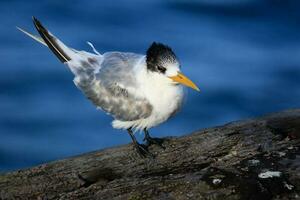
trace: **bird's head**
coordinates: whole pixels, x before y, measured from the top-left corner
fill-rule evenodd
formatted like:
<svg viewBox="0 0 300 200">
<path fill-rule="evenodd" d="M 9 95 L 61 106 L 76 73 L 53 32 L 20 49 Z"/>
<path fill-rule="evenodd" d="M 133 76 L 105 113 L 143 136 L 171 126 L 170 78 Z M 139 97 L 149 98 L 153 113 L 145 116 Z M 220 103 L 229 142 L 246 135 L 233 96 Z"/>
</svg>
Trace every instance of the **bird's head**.
<svg viewBox="0 0 300 200">
<path fill-rule="evenodd" d="M 148 48 L 146 58 L 147 69 L 152 72 L 157 73 L 167 78 L 173 84 L 179 84 L 179 83 L 192 88 L 198 91 L 200 91 L 198 87 L 189 79 L 181 73 L 180 68 L 180 64 L 175 54 L 170 47 L 160 43 L 153 42 L 151 46 Z"/>
</svg>

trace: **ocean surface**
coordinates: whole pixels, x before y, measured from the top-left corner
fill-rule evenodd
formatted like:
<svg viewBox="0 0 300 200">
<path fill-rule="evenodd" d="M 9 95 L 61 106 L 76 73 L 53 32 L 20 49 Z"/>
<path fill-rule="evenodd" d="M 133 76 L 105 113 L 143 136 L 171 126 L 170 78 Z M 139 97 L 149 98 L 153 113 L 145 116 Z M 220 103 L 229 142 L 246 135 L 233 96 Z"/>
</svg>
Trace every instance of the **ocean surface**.
<svg viewBox="0 0 300 200">
<path fill-rule="evenodd" d="M 144 53 L 153 41 L 165 43 L 172 47 L 181 62 L 183 72 L 200 87 L 201 93 L 190 90 L 182 111 L 165 123 L 149 131 L 156 137 L 185 135 L 199 129 L 223 124 L 236 120 L 249 118 L 286 109 L 300 107 L 300 2 L 293 0 L 177 0 L 160 1 L 156 0 L 146 1 L 135 0 L 127 1 L 84 1 L 74 0 L 24 1 L 2 0 L 0 6 L 0 172 L 25 168 L 50 161 L 101 149 L 129 143 L 130 139 L 126 132 L 112 129 L 111 124 L 111 117 L 96 109 L 81 93 L 72 82 L 73 77 L 69 70 L 56 59 L 49 50 L 18 31 L 15 26 L 20 26 L 29 31 L 35 32 L 30 16 L 35 16 L 43 22 L 46 27 L 68 45 L 74 48 L 92 51 L 85 41 L 91 41 L 99 52 L 119 50 L 140 53 Z M 138 134 L 139 140 L 143 136 Z"/>
</svg>

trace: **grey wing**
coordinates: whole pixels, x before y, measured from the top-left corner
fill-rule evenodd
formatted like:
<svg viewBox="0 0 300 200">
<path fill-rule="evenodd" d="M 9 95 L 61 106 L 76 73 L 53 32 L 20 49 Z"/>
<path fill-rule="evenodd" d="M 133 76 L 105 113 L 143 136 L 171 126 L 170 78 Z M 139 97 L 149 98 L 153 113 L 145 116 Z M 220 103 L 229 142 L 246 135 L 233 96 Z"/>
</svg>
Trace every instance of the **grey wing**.
<svg viewBox="0 0 300 200">
<path fill-rule="evenodd" d="M 74 82 L 79 89 L 97 106 L 101 108 L 105 111 L 113 115 L 117 119 L 124 121 L 130 121 L 145 118 L 151 114 L 152 107 L 146 99 L 142 97 L 137 97 L 134 92 L 137 87 L 133 68 L 139 60 L 144 56 L 136 54 L 116 52 L 112 52 L 101 55 L 97 52 L 91 43 L 89 43 L 96 54 L 94 54 L 69 48 L 47 30 L 37 19 L 33 17 L 34 24 L 41 37 L 33 35 L 19 28 L 24 33 L 44 45 L 48 46 L 51 51 L 58 57 L 60 61 L 68 65 L 70 69 L 75 76 Z"/>
<path fill-rule="evenodd" d="M 90 74 L 88 80 L 83 79 L 82 77 L 77 77 L 74 82 L 94 104 L 117 119 L 123 121 L 132 121 L 148 117 L 152 111 L 152 106 L 147 99 L 136 95 L 134 91 L 138 88 L 136 81 L 134 70 L 134 66 L 143 58 L 143 55 L 134 54 L 132 53 L 111 52 L 103 55 L 103 57 L 99 68 L 92 74 L 92 78 Z"/>
</svg>

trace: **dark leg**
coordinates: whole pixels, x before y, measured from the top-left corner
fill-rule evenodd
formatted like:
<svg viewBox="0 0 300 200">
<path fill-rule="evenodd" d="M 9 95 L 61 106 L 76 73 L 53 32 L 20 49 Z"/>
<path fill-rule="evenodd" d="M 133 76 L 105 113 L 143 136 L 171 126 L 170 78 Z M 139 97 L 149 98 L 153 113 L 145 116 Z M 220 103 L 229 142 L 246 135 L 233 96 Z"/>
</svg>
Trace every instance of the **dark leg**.
<svg viewBox="0 0 300 200">
<path fill-rule="evenodd" d="M 155 157 L 148 151 L 147 146 L 143 145 L 144 144 L 139 144 L 136 139 L 130 127 L 128 130 L 127 128 L 128 133 L 130 136 L 132 140 L 134 146 L 138 153 L 141 157 L 145 157 L 149 156 L 150 157 Z"/>
<path fill-rule="evenodd" d="M 146 141 L 147 146 L 149 146 L 153 144 L 155 144 L 159 146 L 164 149 L 166 148 L 162 145 L 164 141 L 164 140 L 160 138 L 152 138 L 149 133 L 147 129 L 145 127 L 144 132 L 145 136 L 144 141 Z"/>
</svg>

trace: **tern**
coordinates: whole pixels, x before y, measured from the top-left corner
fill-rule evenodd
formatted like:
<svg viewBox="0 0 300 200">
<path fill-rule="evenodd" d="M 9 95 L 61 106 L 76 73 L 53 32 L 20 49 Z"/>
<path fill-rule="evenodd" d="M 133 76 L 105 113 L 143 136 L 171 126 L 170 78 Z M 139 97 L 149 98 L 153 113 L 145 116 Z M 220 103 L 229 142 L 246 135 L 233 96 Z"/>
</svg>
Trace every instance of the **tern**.
<svg viewBox="0 0 300 200">
<path fill-rule="evenodd" d="M 112 126 L 117 129 L 123 129 L 127 131 L 131 138 L 134 146 L 137 151 L 142 157 L 153 156 L 148 150 L 148 145 L 155 144 L 162 146 L 162 139 L 151 137 L 148 131 L 150 128 L 158 125 L 167 120 L 180 110 L 184 97 L 183 85 L 187 86 L 198 91 L 200 91 L 196 85 L 181 72 L 181 66 L 173 50 L 168 46 L 161 43 L 153 42 L 146 52 L 146 55 L 127 52 L 119 52 L 117 51 L 100 54 L 89 41 L 88 43 L 93 49 L 93 53 L 76 50 L 67 46 L 45 28 L 40 21 L 33 17 L 33 23 L 40 36 L 32 34 L 18 27 L 18 29 L 30 37 L 49 48 L 61 62 L 65 64 L 74 75 L 74 83 L 91 102 L 97 107 L 113 117 Z M 134 135 L 134 131 L 144 131 L 146 144 L 140 144 L 136 139 Z"/>
</svg>

